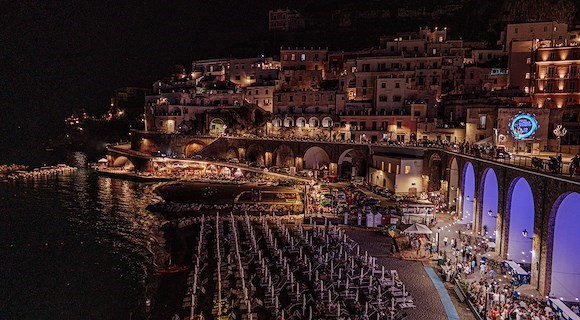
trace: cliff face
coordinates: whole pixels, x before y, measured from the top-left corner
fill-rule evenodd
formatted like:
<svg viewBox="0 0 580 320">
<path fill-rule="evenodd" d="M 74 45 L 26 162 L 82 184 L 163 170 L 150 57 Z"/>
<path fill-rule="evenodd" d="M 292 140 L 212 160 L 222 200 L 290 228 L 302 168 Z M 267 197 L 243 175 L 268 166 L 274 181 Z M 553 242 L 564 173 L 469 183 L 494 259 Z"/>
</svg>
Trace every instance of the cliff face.
<svg viewBox="0 0 580 320">
<path fill-rule="evenodd" d="M 572 24 L 575 16 L 576 6 L 574 0 L 546 0 L 542 1 L 534 0 L 506 0 L 504 3 L 502 13 L 502 21 L 507 22 L 522 22 L 545 21 L 559 21 L 557 22 Z"/>
</svg>

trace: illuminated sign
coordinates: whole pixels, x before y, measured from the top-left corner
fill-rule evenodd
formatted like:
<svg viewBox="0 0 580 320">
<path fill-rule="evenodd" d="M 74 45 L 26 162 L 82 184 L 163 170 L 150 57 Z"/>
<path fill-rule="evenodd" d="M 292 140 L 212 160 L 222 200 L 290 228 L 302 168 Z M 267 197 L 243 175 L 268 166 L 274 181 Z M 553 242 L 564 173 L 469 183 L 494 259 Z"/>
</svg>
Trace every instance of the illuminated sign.
<svg viewBox="0 0 580 320">
<path fill-rule="evenodd" d="M 538 123 L 534 116 L 530 114 L 526 113 L 522 113 L 515 116 L 511 121 L 509 125 L 509 130 L 513 137 L 518 140 L 525 139 L 532 137 L 538 128 Z"/>
</svg>

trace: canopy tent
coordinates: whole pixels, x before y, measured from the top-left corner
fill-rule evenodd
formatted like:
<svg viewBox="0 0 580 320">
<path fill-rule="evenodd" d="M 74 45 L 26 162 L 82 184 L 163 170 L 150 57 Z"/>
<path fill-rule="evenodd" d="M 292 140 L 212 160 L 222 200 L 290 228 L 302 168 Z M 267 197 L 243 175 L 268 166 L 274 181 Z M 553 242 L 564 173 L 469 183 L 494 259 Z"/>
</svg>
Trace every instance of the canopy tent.
<svg viewBox="0 0 580 320">
<path fill-rule="evenodd" d="M 422 224 L 416 223 L 415 223 L 403 231 L 403 233 L 410 234 L 432 234 L 432 231 L 426 226 Z"/>
</svg>

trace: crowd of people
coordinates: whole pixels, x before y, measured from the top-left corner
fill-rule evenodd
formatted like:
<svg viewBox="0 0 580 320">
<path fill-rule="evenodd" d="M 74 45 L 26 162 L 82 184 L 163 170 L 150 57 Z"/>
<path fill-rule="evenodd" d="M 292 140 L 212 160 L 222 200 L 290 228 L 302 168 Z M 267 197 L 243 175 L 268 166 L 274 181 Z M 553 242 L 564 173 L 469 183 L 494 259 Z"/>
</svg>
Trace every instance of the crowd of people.
<svg viewBox="0 0 580 320">
<path fill-rule="evenodd" d="M 500 320 L 508 319 L 535 320 L 556 320 L 560 317 L 548 306 L 544 300 L 524 298 L 520 296 L 515 289 L 516 285 L 513 280 L 508 283 L 500 283 L 494 279 L 494 269 L 482 267 L 481 279 L 478 281 L 473 281 L 469 286 L 468 293 L 468 297 L 471 302 L 475 306 L 476 310 L 483 319 Z M 482 266 L 487 266 L 483 263 Z"/>
<path fill-rule="evenodd" d="M 456 279 L 465 286 L 467 298 L 481 318 L 488 320 L 505 320 L 509 319 L 528 320 L 554 320 L 559 318 L 547 304 L 546 300 L 526 298 L 520 295 L 517 290 L 520 284 L 517 278 L 510 276 L 501 263 L 494 260 L 486 259 L 485 255 L 489 248 L 489 243 L 484 239 L 471 237 L 461 233 L 457 242 L 453 237 L 449 243 L 445 237 L 444 244 L 440 257 L 443 261 L 443 271 L 448 282 Z"/>
</svg>

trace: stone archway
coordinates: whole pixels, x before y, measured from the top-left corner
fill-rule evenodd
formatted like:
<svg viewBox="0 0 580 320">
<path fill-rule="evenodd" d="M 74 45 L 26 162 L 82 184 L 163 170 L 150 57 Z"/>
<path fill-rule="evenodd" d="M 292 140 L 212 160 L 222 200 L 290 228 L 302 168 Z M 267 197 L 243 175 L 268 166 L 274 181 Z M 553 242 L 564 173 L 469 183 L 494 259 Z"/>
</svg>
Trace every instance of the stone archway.
<svg viewBox="0 0 580 320">
<path fill-rule="evenodd" d="M 239 159 L 239 153 L 237 149 L 238 148 L 233 147 L 229 147 L 226 152 L 226 160 L 232 159 L 235 158 Z"/>
<path fill-rule="evenodd" d="M 187 159 L 203 149 L 205 146 L 205 144 L 201 142 L 197 141 L 192 141 L 185 146 L 183 154 L 184 154 Z"/>
<path fill-rule="evenodd" d="M 265 154 L 264 150 L 262 146 L 258 144 L 251 144 L 246 151 L 245 156 L 246 161 L 259 163 L 257 164 L 261 165 L 265 165 Z"/>
<path fill-rule="evenodd" d="M 340 178 L 346 179 L 350 179 L 354 173 L 355 176 L 366 176 L 366 157 L 358 151 L 352 148 L 346 150 L 340 155 L 337 163 L 338 167 L 338 174 Z M 354 167 L 354 172 L 352 171 Z"/>
<path fill-rule="evenodd" d="M 274 165 L 281 167 L 293 167 L 294 165 L 294 153 L 290 146 L 283 144 L 279 146 L 278 146 L 274 152 Z"/>
<path fill-rule="evenodd" d="M 332 128 L 333 126 L 333 121 L 331 117 L 324 117 L 322 120 L 322 127 L 325 128 Z"/>
<path fill-rule="evenodd" d="M 126 170 L 134 171 L 135 170 L 135 166 L 133 162 L 131 160 L 124 156 L 118 156 L 113 162 L 112 166 L 115 167 L 120 167 Z"/>
<path fill-rule="evenodd" d="M 338 160 L 338 173 L 340 178 L 349 179 L 352 177 L 353 159 L 353 155 L 350 153 L 354 151 L 354 149 L 348 149 L 341 154 Z"/>
<path fill-rule="evenodd" d="M 303 157 L 303 165 L 305 169 L 322 169 L 325 165 L 328 169 L 330 162 L 330 158 L 327 152 L 323 149 L 317 146 L 315 146 L 308 149 L 305 153 Z"/>
<path fill-rule="evenodd" d="M 314 128 L 319 127 L 320 125 L 320 120 L 316 117 L 311 117 L 308 122 L 309 123 L 309 127 Z"/>
<path fill-rule="evenodd" d="M 567 192 L 559 197 L 554 204 L 551 211 L 548 226 L 548 232 L 547 265 L 550 267 L 546 273 L 546 288 L 549 295 L 562 300 L 576 302 L 576 299 L 580 298 L 580 264 L 580 255 L 576 254 L 577 247 L 578 231 L 580 228 L 580 213 L 578 209 L 578 203 L 580 203 L 580 193 L 576 192 Z"/>
<path fill-rule="evenodd" d="M 283 126 L 287 128 L 292 127 L 294 127 L 294 119 L 290 117 L 286 117 L 283 122 Z"/>
</svg>

